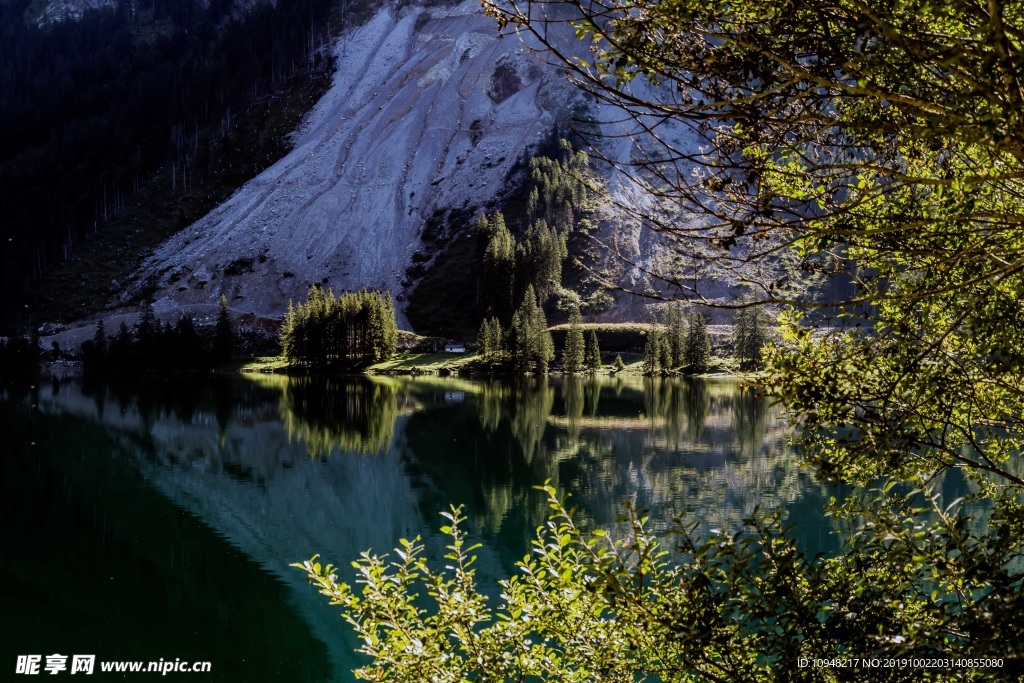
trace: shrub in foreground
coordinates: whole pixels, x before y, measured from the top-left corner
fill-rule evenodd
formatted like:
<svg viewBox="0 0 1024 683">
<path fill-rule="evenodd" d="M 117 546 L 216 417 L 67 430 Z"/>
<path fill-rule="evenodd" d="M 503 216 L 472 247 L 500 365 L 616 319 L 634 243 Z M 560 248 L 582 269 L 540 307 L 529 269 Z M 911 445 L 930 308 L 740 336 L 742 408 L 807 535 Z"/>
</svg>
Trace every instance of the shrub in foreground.
<svg viewBox="0 0 1024 683">
<path fill-rule="evenodd" d="M 545 487 L 553 514 L 538 532 L 530 555 L 518 563 L 516 575 L 501 582 L 500 600 L 489 602 L 475 580 L 475 545 L 468 544 L 459 507 L 446 514 L 450 523 L 440 530 L 450 538 L 444 571 L 428 565 L 420 539 L 402 540 L 394 559 L 365 553 L 355 563 L 356 587 L 338 581 L 336 568 L 313 559 L 299 565 L 354 629 L 370 662 L 355 672 L 359 679 L 378 681 L 594 681 L 632 683 L 653 676 L 662 681 L 1013 680 L 1024 650 L 1018 621 L 1020 574 L 981 572 L 972 559 L 980 553 L 1003 569 L 1020 564 L 1021 549 L 1005 540 L 1021 530 L 1022 509 L 1007 498 L 984 532 L 975 535 L 961 517 L 920 491 L 905 495 L 883 489 L 830 507 L 843 526 L 844 550 L 834 558 L 810 557 L 800 551 L 776 515 L 755 515 L 736 536 L 714 531 L 701 537 L 695 526 L 676 521 L 668 536 L 659 539 L 644 516 L 629 508 L 614 532 L 581 529 L 550 487 Z M 991 658 L 991 665 L 959 668 L 910 666 L 914 658 Z M 848 668 L 808 668 L 799 662 L 816 658 L 848 659 Z M 907 660 L 904 667 L 866 667 L 852 664 L 865 658 Z M 945 550 L 960 543 L 973 550 L 969 557 Z"/>
</svg>

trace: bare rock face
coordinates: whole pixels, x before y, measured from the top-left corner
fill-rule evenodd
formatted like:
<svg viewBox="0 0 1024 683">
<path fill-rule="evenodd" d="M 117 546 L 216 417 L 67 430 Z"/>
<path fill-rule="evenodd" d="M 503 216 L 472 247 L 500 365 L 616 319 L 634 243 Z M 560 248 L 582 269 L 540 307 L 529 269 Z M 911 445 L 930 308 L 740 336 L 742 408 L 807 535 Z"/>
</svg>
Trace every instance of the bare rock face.
<svg viewBox="0 0 1024 683">
<path fill-rule="evenodd" d="M 347 33 L 334 46 L 338 66 L 332 86 L 295 135 L 293 151 L 237 191 L 228 201 L 157 249 L 145 262 L 124 294 L 124 300 L 156 288 L 154 310 L 165 318 L 179 311 L 203 312 L 226 296 L 234 312 L 264 318 L 281 316 L 290 300 L 302 300 L 309 286 L 316 283 L 340 291 L 365 287 L 391 291 L 401 303 L 403 277 L 427 220 L 439 211 L 474 207 L 496 196 L 517 159 L 541 137 L 578 97 L 569 85 L 525 53 L 517 39 L 498 39 L 496 24 L 484 17 L 476 0 L 452 6 L 386 6 L 362 26 Z"/>
</svg>

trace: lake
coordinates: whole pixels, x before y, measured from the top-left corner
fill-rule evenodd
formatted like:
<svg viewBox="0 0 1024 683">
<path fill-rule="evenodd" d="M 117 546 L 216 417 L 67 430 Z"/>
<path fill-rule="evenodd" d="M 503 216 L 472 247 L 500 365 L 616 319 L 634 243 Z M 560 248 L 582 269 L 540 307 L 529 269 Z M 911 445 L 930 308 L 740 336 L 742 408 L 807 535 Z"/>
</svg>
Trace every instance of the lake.
<svg viewBox="0 0 1024 683">
<path fill-rule="evenodd" d="M 453 504 L 464 504 L 474 537 L 483 544 L 478 572 L 486 587 L 511 572 L 548 512 L 544 495 L 533 487 L 548 481 L 568 494 L 588 525 L 611 525 L 627 500 L 649 510 L 656 526 L 665 526 L 674 515 L 687 515 L 709 528 L 737 529 L 754 508 L 785 510 L 801 543 L 811 551 L 830 550 L 829 526 L 821 511 L 829 493 L 799 463 L 786 441 L 790 429 L 773 406 L 739 381 L 623 378 L 472 381 L 456 378 L 151 378 L 132 383 L 89 380 L 69 374 L 1 391 L 0 426 L 4 433 L 0 633 L 5 667 L 23 654 L 95 654 L 98 660 L 205 660 L 213 663 L 203 680 L 295 681 L 350 681 L 359 660 L 344 622 L 289 564 L 316 554 L 344 568 L 365 548 L 387 553 L 401 537 L 422 536 L 433 557 L 441 556 L 440 513 Z"/>
</svg>

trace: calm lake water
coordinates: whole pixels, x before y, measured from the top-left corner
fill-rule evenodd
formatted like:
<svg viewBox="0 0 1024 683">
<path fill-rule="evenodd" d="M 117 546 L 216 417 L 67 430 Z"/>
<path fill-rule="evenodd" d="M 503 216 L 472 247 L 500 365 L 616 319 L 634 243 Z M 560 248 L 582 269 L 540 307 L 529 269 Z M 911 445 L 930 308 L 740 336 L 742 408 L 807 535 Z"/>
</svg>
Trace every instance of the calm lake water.
<svg viewBox="0 0 1024 683">
<path fill-rule="evenodd" d="M 98 660 L 211 660 L 212 672 L 192 679 L 242 681 L 348 681 L 359 660 L 343 620 L 306 583 L 303 573 L 287 566 L 315 554 L 344 567 L 364 549 L 388 552 L 400 538 L 421 535 L 435 557 L 441 556 L 440 511 L 463 503 L 481 550 L 480 578 L 487 586 L 512 571 L 547 512 L 544 495 L 532 488 L 548 480 L 570 495 L 589 524 L 611 525 L 626 500 L 646 508 L 661 524 L 678 514 L 691 514 L 708 528 L 737 528 L 756 507 L 785 510 L 805 548 L 829 550 L 829 528 L 821 513 L 828 492 L 798 462 L 786 443 L 788 428 L 773 408 L 736 381 L 609 379 L 532 380 L 513 383 L 431 378 L 317 379 L 264 376 L 209 381 L 179 378 L 115 384 L 67 377 L 2 391 L 0 414 L 4 440 L 0 574 L 0 645 L 3 667 L 13 667 L 17 654 L 96 654 Z"/>
</svg>

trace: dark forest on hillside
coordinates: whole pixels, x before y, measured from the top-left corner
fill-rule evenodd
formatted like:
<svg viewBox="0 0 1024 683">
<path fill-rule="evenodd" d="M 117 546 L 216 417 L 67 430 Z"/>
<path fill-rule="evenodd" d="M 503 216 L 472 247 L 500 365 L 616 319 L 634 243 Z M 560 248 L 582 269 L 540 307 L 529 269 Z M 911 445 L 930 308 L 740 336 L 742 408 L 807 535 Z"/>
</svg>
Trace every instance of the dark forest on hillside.
<svg viewBox="0 0 1024 683">
<path fill-rule="evenodd" d="M 29 0 L 0 2 L 0 212 L 0 268 L 3 294 L 0 327 L 5 332 L 28 322 L 23 314 L 29 291 L 48 268 L 67 259 L 81 242 L 100 231 L 129 201 L 135 201 L 157 171 L 176 192 L 186 193 L 217 171 L 233 145 L 240 145 L 235 128 L 238 116 L 296 72 L 328 58 L 331 0 L 300 0 L 258 5 L 242 16 L 232 0 L 211 0 L 207 6 L 195 0 L 155 0 L 149 3 L 118 2 L 115 7 L 88 12 L 80 19 L 37 28 L 30 20 Z"/>
</svg>

